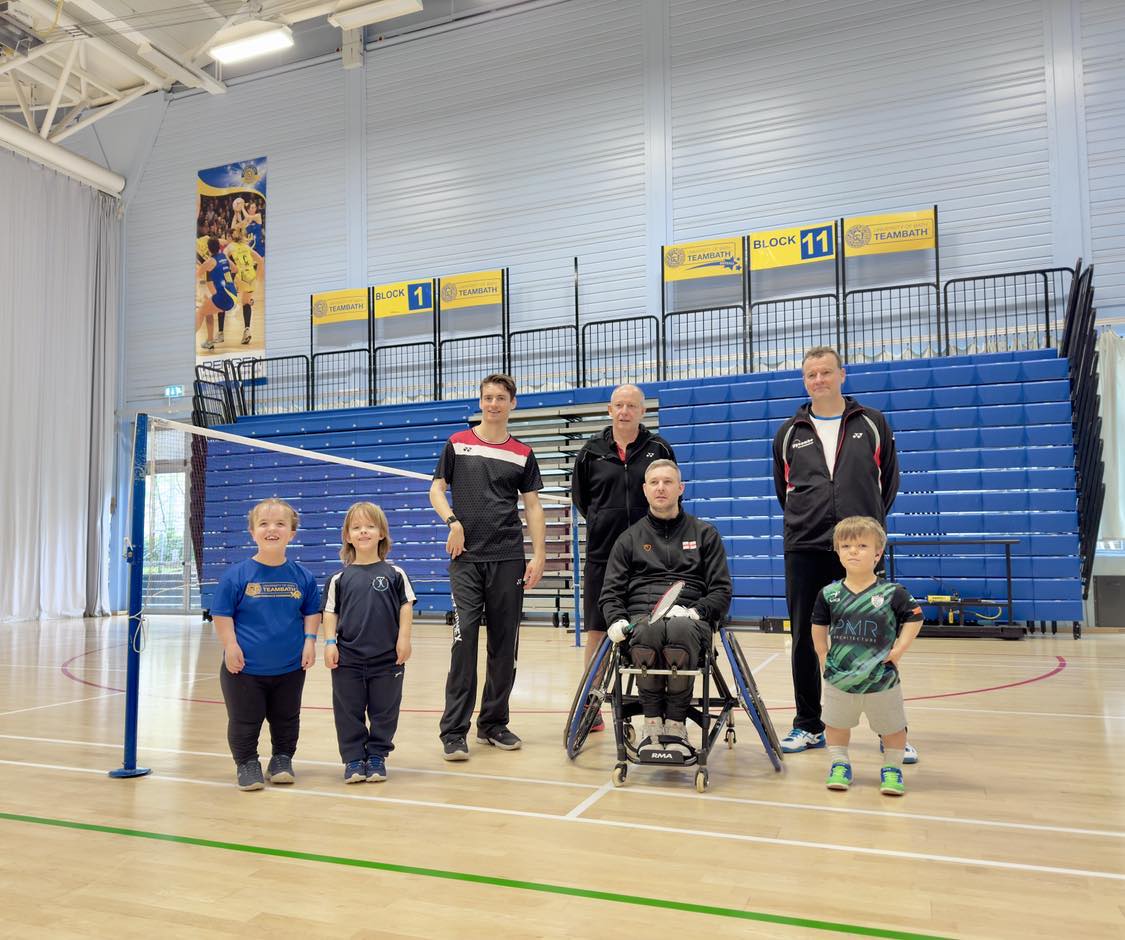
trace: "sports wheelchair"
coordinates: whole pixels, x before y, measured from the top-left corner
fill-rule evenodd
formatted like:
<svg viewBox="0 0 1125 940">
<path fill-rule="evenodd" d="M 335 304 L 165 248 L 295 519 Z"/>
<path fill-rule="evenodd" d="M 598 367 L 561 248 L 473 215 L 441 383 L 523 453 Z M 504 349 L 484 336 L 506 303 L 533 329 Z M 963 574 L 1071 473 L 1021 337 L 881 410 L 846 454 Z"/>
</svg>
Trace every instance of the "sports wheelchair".
<svg viewBox="0 0 1125 940">
<path fill-rule="evenodd" d="M 614 786 L 625 786 L 629 763 L 665 766 L 695 766 L 695 789 L 705 793 L 709 783 L 708 756 L 721 734 L 728 747 L 733 747 L 736 740 L 734 714 L 740 703 L 749 718 L 775 770 L 781 771 L 783 756 L 777 734 L 734 632 L 724 625 L 712 633 L 712 643 L 706 644 L 700 666 L 693 670 L 650 669 L 634 666 L 620 647 L 604 637 L 584 673 L 567 718 L 564 740 L 567 756 L 574 759 L 582 749 L 604 703 L 608 701 L 612 705 L 617 761 L 611 776 Z M 687 719 L 701 728 L 702 736 L 700 747 L 689 745 L 687 755 L 665 750 L 667 757 L 644 759 L 638 754 L 635 728 L 631 719 L 643 713 L 635 682 L 641 674 L 656 675 L 689 675 L 702 678 L 701 696 L 691 699 Z M 714 641 L 716 637 L 726 655 L 733 676 L 736 696 L 719 668 Z"/>
</svg>

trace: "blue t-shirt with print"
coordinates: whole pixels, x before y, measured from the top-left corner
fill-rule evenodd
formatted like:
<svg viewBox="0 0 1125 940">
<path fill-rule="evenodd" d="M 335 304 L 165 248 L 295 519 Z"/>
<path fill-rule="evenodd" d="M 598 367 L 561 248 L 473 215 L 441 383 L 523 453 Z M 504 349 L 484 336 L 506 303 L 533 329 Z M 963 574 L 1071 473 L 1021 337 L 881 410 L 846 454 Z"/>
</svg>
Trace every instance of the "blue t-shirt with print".
<svg viewBox="0 0 1125 940">
<path fill-rule="evenodd" d="M 245 662 L 244 671 L 249 675 L 280 675 L 300 669 L 304 638 L 304 617 L 320 611 L 320 592 L 316 580 L 308 570 L 290 559 L 278 566 L 268 566 L 251 558 L 231 566 L 220 579 L 210 610 L 213 615 L 233 617 L 237 642 L 243 651 Z"/>
</svg>

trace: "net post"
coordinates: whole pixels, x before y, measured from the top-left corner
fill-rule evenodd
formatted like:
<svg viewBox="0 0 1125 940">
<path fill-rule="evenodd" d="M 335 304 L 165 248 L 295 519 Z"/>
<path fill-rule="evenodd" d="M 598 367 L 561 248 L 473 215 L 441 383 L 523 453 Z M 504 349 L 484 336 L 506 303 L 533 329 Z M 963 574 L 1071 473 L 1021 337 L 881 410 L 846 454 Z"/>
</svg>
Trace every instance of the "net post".
<svg viewBox="0 0 1125 940">
<path fill-rule="evenodd" d="M 572 501 L 570 508 L 571 532 L 571 540 L 574 604 L 575 646 L 579 649 L 582 645 L 581 632 L 582 634 L 581 573 L 579 539 L 579 512 Z"/>
<path fill-rule="evenodd" d="M 130 540 L 126 552 L 126 559 L 129 566 L 129 590 L 127 644 L 127 680 L 125 698 L 124 750 L 122 767 L 108 772 L 110 776 L 116 778 L 130 778 L 150 774 L 150 769 L 136 766 L 140 655 L 139 647 L 143 628 L 143 572 L 145 514 L 145 480 L 147 457 L 148 415 L 138 413 L 135 428 L 132 469 L 132 503 Z"/>
</svg>

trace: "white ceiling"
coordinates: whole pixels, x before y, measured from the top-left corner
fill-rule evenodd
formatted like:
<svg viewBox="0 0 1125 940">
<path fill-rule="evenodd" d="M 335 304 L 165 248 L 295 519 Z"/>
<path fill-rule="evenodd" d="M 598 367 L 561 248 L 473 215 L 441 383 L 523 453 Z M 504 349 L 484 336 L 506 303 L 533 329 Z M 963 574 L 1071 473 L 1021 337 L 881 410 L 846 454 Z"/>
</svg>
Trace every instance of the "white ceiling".
<svg viewBox="0 0 1125 940">
<path fill-rule="evenodd" d="M 174 87 L 194 87 L 215 95 L 225 93 L 225 81 L 284 65 L 337 52 L 343 35 L 325 19 L 333 10 L 357 6 L 364 0 L 133 0 L 0 0 L 0 118 L 57 144 L 81 128 L 145 94 Z M 221 70 L 205 52 L 210 39 L 225 26 L 251 17 L 286 23 L 294 31 L 294 49 Z M 424 0 L 424 11 L 366 27 L 365 41 L 422 30 L 521 3 L 528 0 Z"/>
</svg>

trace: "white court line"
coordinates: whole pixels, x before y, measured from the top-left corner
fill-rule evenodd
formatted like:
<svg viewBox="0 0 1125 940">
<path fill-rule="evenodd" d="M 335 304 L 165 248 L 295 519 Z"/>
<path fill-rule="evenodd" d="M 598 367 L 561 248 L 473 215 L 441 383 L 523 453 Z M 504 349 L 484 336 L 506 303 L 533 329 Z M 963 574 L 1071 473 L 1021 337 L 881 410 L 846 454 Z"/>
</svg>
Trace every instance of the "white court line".
<svg viewBox="0 0 1125 940">
<path fill-rule="evenodd" d="M 622 788 L 619 792 L 631 797 L 650 795 L 760 806 L 768 808 L 830 813 L 841 815 L 875 816 L 893 820 L 922 821 L 1018 830 L 1054 832 L 1064 834 L 1125 839 L 1125 831 L 1055 826 L 1041 824 L 899 812 L 721 796 L 710 793 L 705 795 L 662 787 L 650 786 L 641 788 Z M 599 786 L 585 783 L 467 772 L 411 768 L 395 765 L 394 772 L 426 774 L 472 780 L 479 779 L 593 790 L 593 795 L 566 815 L 576 816 L 614 788 L 611 782 Z M 122 744 L 6 734 L 0 734 L 0 740 L 26 741 L 75 747 L 82 746 L 119 750 Z M 141 746 L 139 752 L 163 753 L 230 760 L 229 754 L 220 752 L 193 751 L 171 748 Z M 296 764 L 325 767 L 339 767 L 339 762 L 299 759 Z"/>
<path fill-rule="evenodd" d="M 1008 710 L 1003 708 L 981 709 L 951 706 L 925 705 L 917 705 L 908 701 L 907 708 L 911 711 L 958 712 L 989 715 L 993 717 L 1000 716 L 1017 716 L 1051 718 L 1068 718 L 1125 720 L 1125 715 L 1041 712 Z"/>
<path fill-rule="evenodd" d="M 943 863 L 955 865 L 1121 881 L 1125 881 L 1123 873 L 1049 866 L 958 856 L 942 855 L 750 835 L 570 816 L 519 810 L 397 798 L 375 795 L 305 790 L 297 787 L 271 788 L 263 792 L 274 794 L 287 792 L 292 795 L 334 799 L 350 799 L 406 806 L 471 812 L 658 833 L 676 836 L 690 836 L 794 848 L 804 848 L 852 854 Z M 49 771 L 105 775 L 104 771 L 27 762 L 0 760 L 0 765 L 20 766 Z M 230 789 L 231 784 L 181 777 L 154 774 L 145 779 L 167 781 Z"/>
<path fill-rule="evenodd" d="M 116 691 L 112 691 L 104 694 L 66 701 L 47 704 L 12 710 L 4 712 L 0 712 L 0 717 L 8 716 L 38 710 L 75 704 L 97 700 L 106 699 L 111 697 L 123 695 L 123 692 Z"/>
<path fill-rule="evenodd" d="M 592 794 L 566 814 L 566 818 L 575 818 L 579 816 L 587 809 L 599 800 L 614 787 L 612 782 L 607 782 L 600 787 Z"/>
<path fill-rule="evenodd" d="M 598 790 L 598 785 L 586 783 L 460 771 L 437 770 L 422 768 L 413 768 L 395 764 L 392 769 L 397 773 L 414 773 L 424 775 L 444 776 L 473 780 L 488 780 L 590 790 Z M 110 749 L 122 748 L 122 743 L 98 742 L 6 734 L 0 734 L 0 739 L 64 745 L 69 747 L 82 746 Z M 185 750 L 181 749 L 141 745 L 138 749 L 140 753 L 158 753 L 215 758 L 225 760 L 231 760 L 229 753 Z M 341 762 L 301 758 L 296 761 L 298 767 L 302 764 L 321 767 L 343 768 Z"/>
</svg>

